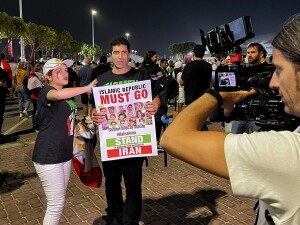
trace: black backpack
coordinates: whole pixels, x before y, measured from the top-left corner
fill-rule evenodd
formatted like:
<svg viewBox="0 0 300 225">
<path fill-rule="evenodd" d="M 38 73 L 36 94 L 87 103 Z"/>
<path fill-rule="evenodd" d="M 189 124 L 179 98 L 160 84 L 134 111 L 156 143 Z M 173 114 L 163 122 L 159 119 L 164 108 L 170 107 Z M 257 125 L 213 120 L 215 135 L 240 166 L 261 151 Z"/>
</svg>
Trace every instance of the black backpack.
<svg viewBox="0 0 300 225">
<path fill-rule="evenodd" d="M 171 76 L 168 76 L 166 81 L 167 91 L 167 97 L 168 99 L 172 99 L 176 97 L 179 93 L 179 85 L 177 81 Z"/>
<path fill-rule="evenodd" d="M 143 80 L 151 80 L 152 97 L 154 98 L 154 97 L 158 95 L 161 97 L 167 95 L 167 90 L 166 92 L 167 86 L 167 81 L 165 77 L 163 76 L 152 76 L 150 75 L 145 67 L 140 67 L 139 69 L 139 73 L 142 81 Z"/>
</svg>

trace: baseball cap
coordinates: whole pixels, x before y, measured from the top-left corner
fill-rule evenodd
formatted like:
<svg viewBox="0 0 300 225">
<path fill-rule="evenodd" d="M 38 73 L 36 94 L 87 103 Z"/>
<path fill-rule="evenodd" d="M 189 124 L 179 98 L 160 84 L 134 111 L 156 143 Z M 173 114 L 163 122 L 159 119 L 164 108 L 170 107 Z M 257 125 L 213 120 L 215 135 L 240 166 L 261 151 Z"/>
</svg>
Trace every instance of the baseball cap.
<svg viewBox="0 0 300 225">
<path fill-rule="evenodd" d="M 46 62 L 43 68 L 43 72 L 44 74 L 48 73 L 48 71 L 52 70 L 58 67 L 59 65 L 64 64 L 68 67 L 71 67 L 73 64 L 73 60 L 69 59 L 67 59 L 62 61 L 62 60 L 56 58 L 52 58 L 47 61 Z"/>
<path fill-rule="evenodd" d="M 174 66 L 175 70 L 177 68 L 181 68 L 182 66 L 182 62 L 178 61 L 177 61 Z"/>
</svg>

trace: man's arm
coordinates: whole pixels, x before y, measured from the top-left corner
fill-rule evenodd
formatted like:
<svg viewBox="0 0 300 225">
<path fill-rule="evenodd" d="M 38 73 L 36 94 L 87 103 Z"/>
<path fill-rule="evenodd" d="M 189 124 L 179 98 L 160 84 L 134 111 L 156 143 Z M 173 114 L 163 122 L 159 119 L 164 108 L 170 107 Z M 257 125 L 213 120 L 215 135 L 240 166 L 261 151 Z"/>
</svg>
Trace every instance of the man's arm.
<svg viewBox="0 0 300 225">
<path fill-rule="evenodd" d="M 221 177 L 227 178 L 229 177 L 224 150 L 224 141 L 227 134 L 223 132 L 211 131 L 201 131 L 201 128 L 210 114 L 214 111 L 218 103 L 217 99 L 213 96 L 205 92 L 205 94 L 184 109 L 168 127 L 163 134 L 159 144 L 168 151 L 168 153 L 186 162 L 199 168 Z M 234 104 L 253 94 L 253 91 L 240 91 L 238 92 L 220 92 L 224 102 L 223 106 L 226 111 L 232 111 Z"/>
</svg>

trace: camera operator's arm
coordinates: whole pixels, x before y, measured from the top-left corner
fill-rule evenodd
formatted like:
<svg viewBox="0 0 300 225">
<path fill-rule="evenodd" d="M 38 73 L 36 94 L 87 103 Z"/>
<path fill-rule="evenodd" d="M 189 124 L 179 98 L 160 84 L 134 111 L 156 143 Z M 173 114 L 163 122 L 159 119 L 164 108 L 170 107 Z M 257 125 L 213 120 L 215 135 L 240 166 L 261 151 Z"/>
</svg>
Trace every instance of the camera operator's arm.
<svg viewBox="0 0 300 225">
<path fill-rule="evenodd" d="M 211 131 L 201 131 L 201 128 L 210 114 L 212 113 L 218 104 L 217 98 L 210 94 L 206 93 L 184 109 L 168 127 L 163 134 L 160 143 L 170 154 L 184 161 L 209 172 L 222 177 L 228 178 L 228 171 L 225 158 L 224 149 L 224 141 L 227 134 L 223 132 Z M 223 107 L 228 111 L 233 110 L 233 105 L 254 93 L 251 91 L 240 91 L 236 92 L 221 92 L 219 97 L 223 99 Z"/>
</svg>

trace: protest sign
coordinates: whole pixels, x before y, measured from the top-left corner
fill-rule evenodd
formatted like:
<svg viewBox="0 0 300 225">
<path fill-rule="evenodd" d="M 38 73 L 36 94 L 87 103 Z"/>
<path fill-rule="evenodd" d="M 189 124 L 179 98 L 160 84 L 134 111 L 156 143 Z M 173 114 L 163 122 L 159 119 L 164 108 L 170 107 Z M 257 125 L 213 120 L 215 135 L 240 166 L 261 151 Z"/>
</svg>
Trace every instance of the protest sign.
<svg viewBox="0 0 300 225">
<path fill-rule="evenodd" d="M 100 148 L 102 161 L 107 161 L 126 158 L 149 156 L 153 156 L 157 155 L 157 149 L 154 116 L 148 115 L 144 107 L 145 103 L 152 101 L 151 86 L 151 81 L 147 80 L 121 85 L 106 86 L 93 88 L 96 110 L 106 115 L 105 116 L 99 128 Z"/>
</svg>

